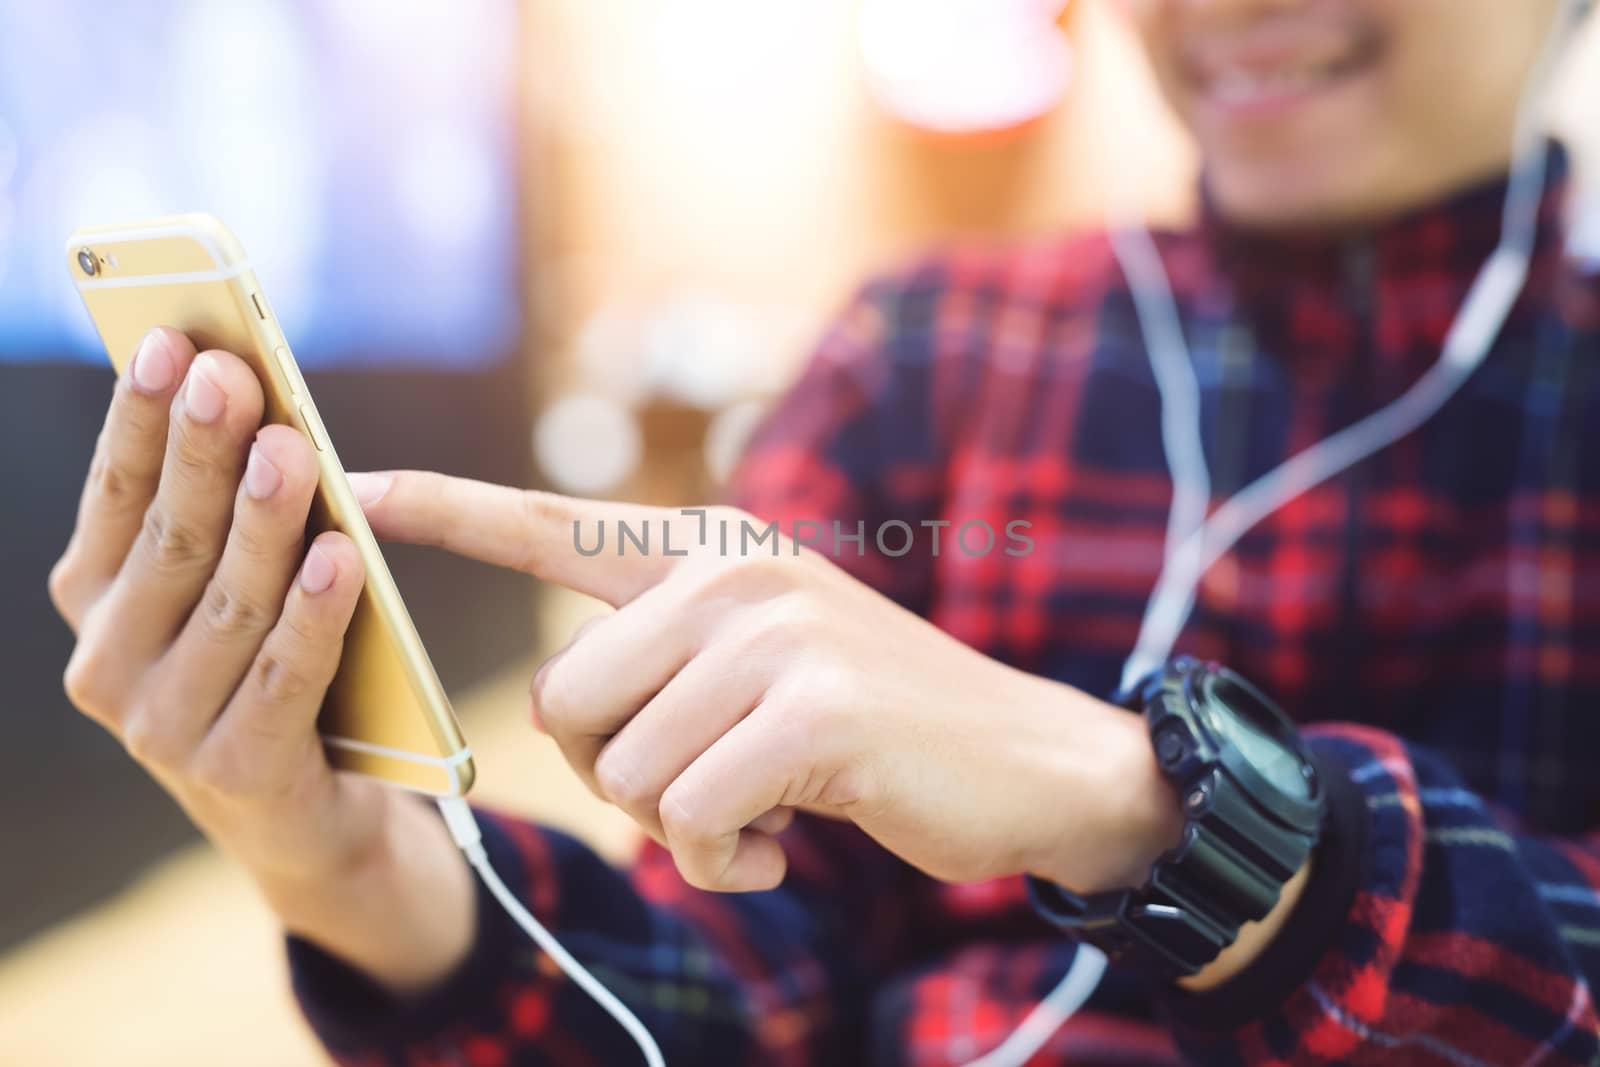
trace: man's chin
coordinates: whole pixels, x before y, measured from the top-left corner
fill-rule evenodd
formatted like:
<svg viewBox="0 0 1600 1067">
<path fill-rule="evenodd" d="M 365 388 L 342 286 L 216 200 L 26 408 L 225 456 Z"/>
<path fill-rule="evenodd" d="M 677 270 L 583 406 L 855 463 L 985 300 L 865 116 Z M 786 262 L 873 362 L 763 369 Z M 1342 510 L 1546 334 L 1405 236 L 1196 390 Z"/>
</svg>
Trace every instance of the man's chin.
<svg viewBox="0 0 1600 1067">
<path fill-rule="evenodd" d="M 1365 225 L 1377 221 L 1382 212 L 1378 199 L 1348 186 L 1335 185 L 1327 180 L 1330 174 L 1342 174 L 1339 167 L 1318 168 L 1301 159 L 1283 165 L 1242 168 L 1213 167 L 1207 174 L 1208 192 L 1220 216 L 1235 225 L 1252 229 L 1294 231 L 1314 231 Z"/>
</svg>

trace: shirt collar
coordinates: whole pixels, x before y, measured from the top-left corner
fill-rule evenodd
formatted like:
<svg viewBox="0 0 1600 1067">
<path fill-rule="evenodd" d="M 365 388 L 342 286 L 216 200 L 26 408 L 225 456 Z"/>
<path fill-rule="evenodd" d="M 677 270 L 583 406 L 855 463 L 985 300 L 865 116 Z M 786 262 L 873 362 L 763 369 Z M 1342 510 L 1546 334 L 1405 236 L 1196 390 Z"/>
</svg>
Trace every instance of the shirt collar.
<svg viewBox="0 0 1600 1067">
<path fill-rule="evenodd" d="M 1249 304 L 1276 303 L 1293 291 L 1325 291 L 1330 297 L 1348 301 L 1354 289 L 1403 296 L 1409 290 L 1426 291 L 1431 306 L 1444 296 L 1462 297 L 1499 240 L 1508 176 L 1500 175 L 1372 227 L 1326 232 L 1285 233 L 1254 230 L 1232 224 L 1222 216 L 1202 182 L 1201 234 L 1212 254 L 1220 277 L 1230 285 L 1235 298 Z M 1545 147 L 1547 164 L 1539 211 L 1531 287 L 1542 285 L 1555 292 L 1563 259 L 1565 210 L 1570 182 L 1568 153 L 1559 143 L 1550 140 Z"/>
</svg>

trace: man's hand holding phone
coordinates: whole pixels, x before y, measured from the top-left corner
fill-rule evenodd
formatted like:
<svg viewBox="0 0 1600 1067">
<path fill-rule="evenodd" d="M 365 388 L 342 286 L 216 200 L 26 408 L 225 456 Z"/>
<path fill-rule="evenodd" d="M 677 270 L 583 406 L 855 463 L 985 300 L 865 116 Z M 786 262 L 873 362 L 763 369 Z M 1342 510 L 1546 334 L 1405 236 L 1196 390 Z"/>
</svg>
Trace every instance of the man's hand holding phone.
<svg viewBox="0 0 1600 1067">
<path fill-rule="evenodd" d="M 163 329 L 149 334 L 118 383 L 81 498 L 76 529 L 49 579 L 52 598 L 79 638 L 64 679 L 72 703 L 115 735 L 216 843 L 246 867 L 290 928 L 345 956 L 397 990 L 424 988 L 450 971 L 469 946 L 473 919 L 470 874 L 434 814 L 413 797 L 329 768 L 315 725 L 363 579 L 360 559 L 348 537 L 329 531 L 307 546 L 304 532 L 319 472 L 313 445 L 293 427 L 261 424 L 264 398 L 257 377 L 243 361 L 225 352 L 198 353 L 183 334 Z"/>
</svg>

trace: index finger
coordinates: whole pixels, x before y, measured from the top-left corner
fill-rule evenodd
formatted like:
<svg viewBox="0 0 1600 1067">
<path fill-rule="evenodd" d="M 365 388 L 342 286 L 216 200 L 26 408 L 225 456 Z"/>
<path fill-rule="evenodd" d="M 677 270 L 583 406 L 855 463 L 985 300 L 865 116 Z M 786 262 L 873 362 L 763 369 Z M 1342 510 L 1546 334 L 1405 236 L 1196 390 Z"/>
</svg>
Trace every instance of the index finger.
<svg viewBox="0 0 1600 1067">
<path fill-rule="evenodd" d="M 456 554 L 527 573 L 619 606 L 660 582 L 699 539 L 693 512 L 615 502 L 583 500 L 534 490 L 525 490 L 424 471 L 392 471 L 350 474 L 350 482 L 376 535 L 383 539 L 441 547 Z"/>
</svg>

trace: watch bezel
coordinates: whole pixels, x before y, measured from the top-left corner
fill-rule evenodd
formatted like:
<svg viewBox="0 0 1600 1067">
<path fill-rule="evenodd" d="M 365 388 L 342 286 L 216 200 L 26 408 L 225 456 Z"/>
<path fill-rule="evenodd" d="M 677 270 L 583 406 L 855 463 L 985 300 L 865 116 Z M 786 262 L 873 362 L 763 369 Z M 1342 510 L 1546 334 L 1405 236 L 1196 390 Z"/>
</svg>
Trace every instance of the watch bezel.
<svg viewBox="0 0 1600 1067">
<path fill-rule="evenodd" d="M 1194 663 L 1183 679 L 1183 698 L 1190 709 L 1195 726 L 1205 734 L 1206 746 L 1211 750 L 1213 761 L 1263 814 L 1301 833 L 1314 834 L 1320 825 L 1324 787 L 1294 722 L 1258 688 L 1232 670 L 1213 664 Z M 1220 719 L 1225 714 L 1248 719 L 1295 757 L 1309 786 L 1305 798 L 1289 795 L 1260 772 L 1233 741 L 1225 722 Z M 1255 708 L 1240 708 L 1217 691 L 1219 683 L 1241 693 Z"/>
</svg>

